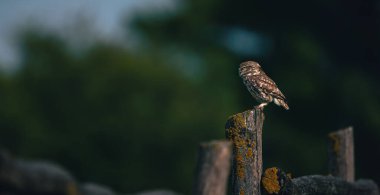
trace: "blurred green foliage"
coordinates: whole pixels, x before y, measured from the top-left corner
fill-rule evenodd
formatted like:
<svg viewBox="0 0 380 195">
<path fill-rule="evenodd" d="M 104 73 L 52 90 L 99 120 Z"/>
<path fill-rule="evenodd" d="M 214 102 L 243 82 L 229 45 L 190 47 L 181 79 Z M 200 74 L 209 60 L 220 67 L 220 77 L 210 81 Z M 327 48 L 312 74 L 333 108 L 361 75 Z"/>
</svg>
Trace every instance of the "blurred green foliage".
<svg viewBox="0 0 380 195">
<path fill-rule="evenodd" d="M 50 159 L 59 163 L 71 171 L 81 181 L 93 181 L 114 187 L 118 191 L 129 192 L 153 188 L 169 188 L 188 194 L 191 188 L 198 142 L 224 138 L 224 124 L 229 115 L 246 110 L 256 104 L 244 87 L 237 75 L 238 64 L 243 60 L 254 59 L 260 62 L 265 70 L 277 83 L 289 100 L 290 112 L 270 104 L 266 109 L 266 122 L 264 126 L 264 167 L 279 166 L 297 176 L 309 174 L 327 174 L 326 159 L 326 133 L 353 124 L 355 131 L 357 172 L 359 177 L 368 177 L 380 182 L 379 171 L 372 171 L 380 162 L 376 157 L 380 156 L 380 93 L 378 89 L 379 79 L 379 25 L 374 16 L 379 14 L 374 5 L 375 1 L 364 2 L 352 1 L 343 3 L 333 2 L 237 1 L 186 1 L 179 12 L 173 15 L 148 16 L 136 18 L 132 26 L 144 40 L 133 51 L 114 44 L 100 42 L 79 53 L 57 36 L 36 31 L 28 31 L 21 37 L 22 61 L 20 69 L 12 74 L 0 74 L 0 146 L 22 157 Z M 252 53 L 249 57 L 237 54 L 223 44 L 225 31 L 232 28 L 240 28 L 269 37 L 271 45 L 265 54 Z"/>
</svg>

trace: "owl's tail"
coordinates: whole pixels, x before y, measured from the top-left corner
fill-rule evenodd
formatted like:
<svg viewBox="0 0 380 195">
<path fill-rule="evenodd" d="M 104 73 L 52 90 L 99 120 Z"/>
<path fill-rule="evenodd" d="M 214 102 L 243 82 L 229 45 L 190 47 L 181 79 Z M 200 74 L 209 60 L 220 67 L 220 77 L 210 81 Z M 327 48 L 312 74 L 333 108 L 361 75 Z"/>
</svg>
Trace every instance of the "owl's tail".
<svg viewBox="0 0 380 195">
<path fill-rule="evenodd" d="M 274 103 L 279 106 L 282 106 L 284 109 L 289 110 L 289 107 L 286 102 L 282 99 L 280 99 L 274 98 Z"/>
</svg>

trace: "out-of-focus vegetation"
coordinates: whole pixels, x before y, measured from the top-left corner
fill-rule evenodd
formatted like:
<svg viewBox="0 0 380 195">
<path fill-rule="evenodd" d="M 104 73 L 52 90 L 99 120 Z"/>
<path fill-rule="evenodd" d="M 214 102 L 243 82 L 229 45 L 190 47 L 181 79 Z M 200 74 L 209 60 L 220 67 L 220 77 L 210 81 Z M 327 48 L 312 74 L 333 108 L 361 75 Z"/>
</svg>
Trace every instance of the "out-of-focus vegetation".
<svg viewBox="0 0 380 195">
<path fill-rule="evenodd" d="M 131 192 L 151 188 L 170 188 L 187 194 L 191 189 L 197 145 L 201 141 L 224 138 L 224 124 L 229 115 L 248 109 L 256 104 L 244 87 L 237 75 L 238 64 L 243 60 L 254 59 L 260 62 L 265 70 L 277 83 L 289 100 L 290 112 L 270 104 L 266 109 L 266 119 L 264 127 L 264 167 L 275 166 L 281 167 L 296 176 L 316 173 L 327 174 L 326 157 L 326 133 L 350 125 L 355 126 L 357 177 L 367 177 L 380 181 L 379 173 L 375 168 L 380 162 L 376 157 L 380 156 L 380 114 L 379 65 L 380 61 L 379 26 L 379 4 L 375 1 L 316 1 L 312 2 L 294 1 L 185 1 L 183 6 L 176 14 L 136 18 L 133 27 L 142 40 L 134 49 L 126 49 L 120 45 L 100 42 L 78 53 L 57 36 L 30 30 L 21 37 L 22 61 L 20 69 L 11 74 L 0 74 L 0 146 L 8 149 L 13 153 L 28 158 L 44 158 L 58 162 L 73 172 L 80 180 L 97 182 L 114 187 L 117 191 Z M 252 42 L 236 39 L 242 32 L 258 38 Z"/>
</svg>

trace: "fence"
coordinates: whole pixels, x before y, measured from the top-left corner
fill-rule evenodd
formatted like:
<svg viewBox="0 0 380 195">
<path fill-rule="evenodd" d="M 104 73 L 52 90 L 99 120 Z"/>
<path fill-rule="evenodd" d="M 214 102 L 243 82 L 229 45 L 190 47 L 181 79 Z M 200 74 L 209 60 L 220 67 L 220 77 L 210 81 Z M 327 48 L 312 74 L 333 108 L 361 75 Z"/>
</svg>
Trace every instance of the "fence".
<svg viewBox="0 0 380 195">
<path fill-rule="evenodd" d="M 371 180 L 359 180 L 355 181 L 354 171 L 354 153 L 353 128 L 351 127 L 335 132 L 328 134 L 328 158 L 329 176 L 315 175 L 304 176 L 296 178 L 292 178 L 279 168 L 275 167 L 269 168 L 262 174 L 263 161 L 262 160 L 262 130 L 264 119 L 264 114 L 262 109 L 256 108 L 231 116 L 226 123 L 226 138 L 231 142 L 232 150 L 228 148 L 228 142 L 222 141 L 216 141 L 209 143 L 205 143 L 200 147 L 197 174 L 193 194 L 198 195 L 222 195 L 227 193 L 227 176 L 230 171 L 228 164 L 231 161 L 232 165 L 231 186 L 233 195 L 249 195 L 272 194 L 295 195 L 361 195 L 365 194 L 370 195 L 379 195 L 378 186 Z M 227 154 L 228 150 L 232 154 Z M 217 178 L 215 175 L 221 175 Z M 232 155 L 232 161 L 230 159 Z"/>
<path fill-rule="evenodd" d="M 379 195 L 378 186 L 371 180 L 355 180 L 353 129 L 352 127 L 328 134 L 328 156 L 329 176 L 313 175 L 292 178 L 279 168 L 275 167 L 269 168 L 262 173 L 263 166 L 262 155 L 262 129 L 265 117 L 262 109 L 255 108 L 232 116 L 226 122 L 226 136 L 227 140 L 202 143 L 199 148 L 195 179 L 193 190 L 193 195 L 223 195 L 227 194 L 229 176 L 231 170 L 231 190 L 233 195 L 254 195 L 267 194 L 300 195 Z M 44 162 L 29 162 L 13 158 L 5 152 L 0 151 L 0 194 L 34 195 L 107 195 L 118 194 L 109 189 L 98 185 L 78 183 L 69 173 L 57 165 Z M 160 195 L 171 195 L 178 194 L 171 191 L 155 191 L 139 194 Z"/>
</svg>

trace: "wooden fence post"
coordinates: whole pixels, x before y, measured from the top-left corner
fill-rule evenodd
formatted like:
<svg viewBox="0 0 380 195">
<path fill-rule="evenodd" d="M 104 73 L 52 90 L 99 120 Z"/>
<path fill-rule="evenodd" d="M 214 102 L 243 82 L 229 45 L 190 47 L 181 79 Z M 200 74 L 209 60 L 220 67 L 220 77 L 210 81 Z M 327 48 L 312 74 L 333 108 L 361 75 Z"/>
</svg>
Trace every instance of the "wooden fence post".
<svg viewBox="0 0 380 195">
<path fill-rule="evenodd" d="M 355 173 L 354 160 L 354 151 L 353 130 L 352 126 L 344 129 L 328 134 L 329 141 L 328 148 L 328 163 L 329 173 L 336 177 L 339 177 L 349 182 L 353 182 L 355 180 L 355 176 L 354 171 Z"/>
<path fill-rule="evenodd" d="M 195 180 L 193 191 L 193 195 L 225 195 L 227 191 L 227 185 L 228 177 L 230 172 L 231 152 L 232 154 L 231 143 L 228 141 L 211 141 L 213 142 L 201 143 L 199 149 Z"/>
<path fill-rule="evenodd" d="M 254 109 L 233 115 L 227 120 L 226 127 L 226 138 L 232 141 L 233 150 L 232 167 L 232 190 L 234 195 L 260 195 L 260 188 L 262 169 L 262 130 L 264 119 L 264 114 L 262 109 L 258 108 L 254 108 Z"/>
</svg>

